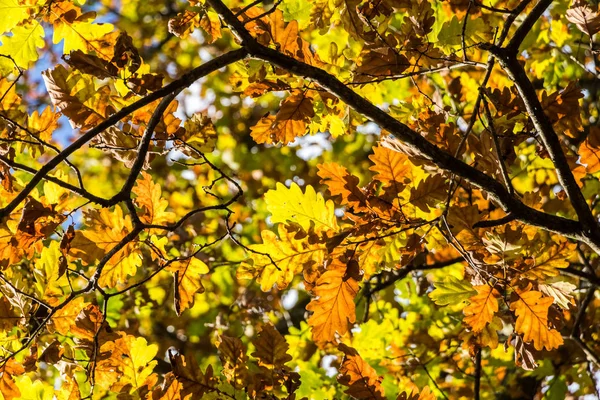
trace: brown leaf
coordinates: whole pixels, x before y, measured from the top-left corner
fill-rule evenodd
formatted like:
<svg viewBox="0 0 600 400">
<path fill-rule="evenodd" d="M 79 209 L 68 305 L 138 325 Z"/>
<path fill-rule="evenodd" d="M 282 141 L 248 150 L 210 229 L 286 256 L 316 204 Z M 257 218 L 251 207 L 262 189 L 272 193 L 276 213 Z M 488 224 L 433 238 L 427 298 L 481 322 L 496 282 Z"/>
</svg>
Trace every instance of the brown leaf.
<svg viewBox="0 0 600 400">
<path fill-rule="evenodd" d="M 590 5 L 584 0 L 575 0 L 569 10 L 567 10 L 566 15 L 567 20 L 573 23 L 583 32 L 591 36 L 592 36 L 600 31 L 600 14 L 592 9 Z"/>
<path fill-rule="evenodd" d="M 355 349 L 340 342 L 338 349 L 344 353 L 344 358 L 339 371 L 338 382 L 345 386 L 349 387 L 344 393 L 358 399 L 364 399 L 381 400 L 385 399 L 384 392 L 382 385 L 383 377 L 377 375 L 375 369 L 362 359 Z"/>
<path fill-rule="evenodd" d="M 278 143 L 287 144 L 293 141 L 298 137 L 306 134 L 307 124 L 314 115 L 312 99 L 306 96 L 303 91 L 296 90 L 281 103 L 280 109 L 276 116 L 264 116 L 251 130 L 251 135 L 257 143 L 277 144 Z"/>
<path fill-rule="evenodd" d="M 168 28 L 169 32 L 182 39 L 184 39 L 197 28 L 200 24 L 200 17 L 198 13 L 187 10 L 183 12 L 178 14 L 173 18 L 169 20 L 168 24 Z"/>
<path fill-rule="evenodd" d="M 283 368 L 284 364 L 292 360 L 292 357 L 287 353 L 289 346 L 282 335 L 277 331 L 273 325 L 269 323 L 263 327 L 257 338 L 253 343 L 257 350 L 251 354 L 251 355 L 259 360 L 259 365 L 273 369 L 274 368 L 278 369 Z"/>
<path fill-rule="evenodd" d="M 223 373 L 230 384 L 239 389 L 247 386 L 248 369 L 247 362 L 248 358 L 246 354 L 246 350 L 242 341 L 238 338 L 220 335 L 216 343 L 221 361 L 223 366 Z"/>
<path fill-rule="evenodd" d="M 80 50 L 76 50 L 67 55 L 63 55 L 63 59 L 73 68 L 87 74 L 95 76 L 101 79 L 117 77 L 118 71 L 117 67 L 111 63 L 94 55 L 86 54 Z"/>
<path fill-rule="evenodd" d="M 369 52 L 362 56 L 361 65 L 355 70 L 355 82 L 366 82 L 371 81 L 375 78 L 387 77 L 401 74 L 404 71 L 410 66 L 408 59 L 403 55 L 397 53 L 389 47 L 385 48 L 370 50 Z"/>
<path fill-rule="evenodd" d="M 214 392 L 217 388 L 217 381 L 215 377 L 214 379 L 212 366 L 209 365 L 204 374 L 193 356 L 184 357 L 183 355 L 175 354 L 169 351 L 169 358 L 172 368 L 172 373 L 181 386 L 180 394 L 182 398 L 188 398 L 191 400 L 199 399 L 207 393 Z M 190 395 L 192 397 L 186 397 Z"/>
</svg>

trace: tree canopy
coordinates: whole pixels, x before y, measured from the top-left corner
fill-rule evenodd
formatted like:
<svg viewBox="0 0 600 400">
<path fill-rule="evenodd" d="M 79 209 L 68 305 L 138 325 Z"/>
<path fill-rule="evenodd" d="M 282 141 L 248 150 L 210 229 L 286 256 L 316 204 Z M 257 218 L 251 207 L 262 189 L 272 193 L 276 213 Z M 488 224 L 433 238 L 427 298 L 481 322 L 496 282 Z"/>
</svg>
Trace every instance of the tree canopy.
<svg viewBox="0 0 600 400">
<path fill-rule="evenodd" d="M 589 0 L 188 0 L 0 0 L 0 397 L 7 399 L 413 399 L 535 399 L 597 398 L 600 387 L 600 59 L 598 4 Z"/>
</svg>

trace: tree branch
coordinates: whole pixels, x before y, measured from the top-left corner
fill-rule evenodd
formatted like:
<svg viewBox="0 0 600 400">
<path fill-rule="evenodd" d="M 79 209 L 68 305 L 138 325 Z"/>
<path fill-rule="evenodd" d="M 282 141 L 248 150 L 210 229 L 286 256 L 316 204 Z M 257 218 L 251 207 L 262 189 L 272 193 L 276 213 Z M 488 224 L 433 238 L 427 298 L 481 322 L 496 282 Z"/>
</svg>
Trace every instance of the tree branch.
<svg viewBox="0 0 600 400">
<path fill-rule="evenodd" d="M 251 56 L 282 68 L 292 73 L 313 81 L 328 90 L 351 107 L 400 139 L 412 153 L 451 173 L 459 175 L 476 187 L 484 191 L 507 212 L 513 213 L 517 219 L 525 223 L 559 233 L 567 237 L 583 241 L 600 254 L 600 236 L 590 236 L 582 231 L 581 224 L 575 221 L 541 212 L 525 205 L 518 199 L 510 194 L 503 184 L 473 167 L 461 161 L 429 142 L 422 136 L 394 118 L 355 92 L 335 77 L 322 69 L 312 66 L 260 44 L 250 34 L 221 0 L 206 0 L 228 25 L 238 39 Z"/>
<path fill-rule="evenodd" d="M 556 169 L 557 176 L 576 212 L 579 220 L 585 231 L 585 236 L 600 238 L 600 230 L 574 177 L 562 148 L 560 141 L 549 119 L 544 112 L 535 90 L 523 67 L 510 51 L 496 46 L 484 46 L 496 57 L 515 85 L 523 101 L 531 119 Z"/>
<path fill-rule="evenodd" d="M 383 290 L 392 285 L 396 282 L 401 280 L 408 276 L 412 272 L 417 271 L 421 271 L 439 269 L 444 268 L 453 264 L 463 261 L 463 257 L 459 257 L 440 262 L 427 265 L 413 265 L 413 264 L 403 267 L 399 269 L 397 274 L 393 274 L 388 280 L 381 282 L 371 288 L 365 292 L 365 296 L 369 297 L 375 293 L 379 291 Z"/>
<path fill-rule="evenodd" d="M 131 113 L 167 95 L 183 88 L 187 87 L 200 78 L 223 67 L 240 60 L 244 59 L 248 53 L 245 49 L 239 49 L 227 53 L 214 59 L 209 61 L 185 74 L 180 78 L 115 113 L 92 129 L 85 133 L 46 164 L 36 173 L 21 192 L 6 206 L 0 210 L 0 221 L 7 217 L 29 194 L 46 175 L 73 153 L 79 149 L 100 133 Z"/>
</svg>

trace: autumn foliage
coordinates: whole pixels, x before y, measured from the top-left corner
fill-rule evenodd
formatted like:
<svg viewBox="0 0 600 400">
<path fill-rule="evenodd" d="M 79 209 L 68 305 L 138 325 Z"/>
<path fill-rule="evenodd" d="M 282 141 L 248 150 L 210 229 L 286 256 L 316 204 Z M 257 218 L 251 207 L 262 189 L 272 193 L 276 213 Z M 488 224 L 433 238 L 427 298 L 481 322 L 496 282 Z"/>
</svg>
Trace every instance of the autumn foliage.
<svg viewBox="0 0 600 400">
<path fill-rule="evenodd" d="M 600 11 L 590 0 L 256 0 L 100 0 L 0 0 L 0 397 L 7 399 L 400 399 L 560 399 L 598 396 L 600 385 L 600 87 Z"/>
</svg>

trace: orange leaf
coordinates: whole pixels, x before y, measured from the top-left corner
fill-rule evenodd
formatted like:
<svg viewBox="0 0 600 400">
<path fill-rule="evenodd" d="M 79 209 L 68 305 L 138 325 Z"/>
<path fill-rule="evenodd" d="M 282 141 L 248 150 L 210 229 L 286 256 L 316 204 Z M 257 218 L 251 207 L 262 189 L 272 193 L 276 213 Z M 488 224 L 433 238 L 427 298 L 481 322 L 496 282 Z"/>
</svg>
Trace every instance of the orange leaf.
<svg viewBox="0 0 600 400">
<path fill-rule="evenodd" d="M 329 342 L 335 341 L 335 336 L 336 332 L 341 335 L 347 333 L 351 324 L 355 323 L 355 309 L 354 298 L 358 292 L 359 288 L 357 281 L 351 277 L 346 277 L 346 266 L 338 261 L 334 261 L 318 280 L 313 292 L 317 297 L 308 304 L 307 310 L 312 311 L 313 315 L 309 318 L 308 323 L 313 329 L 313 339 L 320 345 Z"/>
<path fill-rule="evenodd" d="M 137 196 L 134 201 L 136 205 L 144 210 L 144 212 L 140 217 L 141 220 L 149 224 L 162 224 L 173 220 L 174 214 L 166 211 L 168 204 L 167 200 L 161 198 L 161 188 L 159 184 L 153 182 L 151 175 L 145 172 L 142 172 L 142 179 L 136 181 L 136 186 L 131 190 Z"/>
<path fill-rule="evenodd" d="M 579 154 L 581 158 L 581 163 L 586 165 L 586 171 L 591 174 L 595 173 L 600 171 L 600 127 L 590 127 L 590 133 L 584 142 L 580 145 L 579 150 Z"/>
<path fill-rule="evenodd" d="M 357 210 L 366 208 L 366 196 L 358 186 L 359 178 L 352 174 L 348 173 L 346 168 L 336 163 L 326 163 L 317 165 L 319 170 L 318 174 L 321 178 L 321 182 L 327 186 L 331 194 L 335 196 L 339 194 L 342 198 L 341 204 L 347 204 Z"/>
<path fill-rule="evenodd" d="M 374 148 L 374 154 L 369 156 L 369 159 L 375 164 L 369 168 L 378 174 L 373 178 L 381 182 L 386 186 L 389 186 L 403 183 L 411 169 L 407 156 L 403 154 L 385 147 L 379 146 Z M 396 190 L 396 192 L 400 192 L 402 190 Z"/>
<path fill-rule="evenodd" d="M 304 91 L 296 90 L 281 103 L 280 109 L 276 116 L 264 116 L 251 130 L 251 135 L 257 143 L 263 143 L 274 144 L 278 143 L 287 144 L 293 141 L 298 137 L 306 134 L 306 130 L 307 124 L 314 115 L 313 104 L 311 99 L 305 96 Z"/>
<path fill-rule="evenodd" d="M 548 310 L 554 299 L 551 297 L 542 297 L 542 292 L 530 290 L 531 284 L 524 290 L 515 292 L 519 299 L 510 304 L 510 309 L 515 312 L 517 318 L 515 326 L 515 330 L 519 333 L 523 334 L 523 341 L 527 343 L 532 341 L 536 350 L 541 350 L 545 347 L 548 351 L 559 347 L 563 342 L 562 336 L 557 330 L 549 328 L 548 319 Z"/>
<path fill-rule="evenodd" d="M 485 285 L 474 286 L 474 289 L 479 293 L 469 298 L 470 304 L 463 311 L 465 315 L 464 321 L 471 326 L 474 332 L 480 332 L 485 328 L 487 324 L 491 322 L 494 315 L 498 310 L 498 302 L 496 298 L 500 294 L 489 285 L 483 284 Z"/>
</svg>

